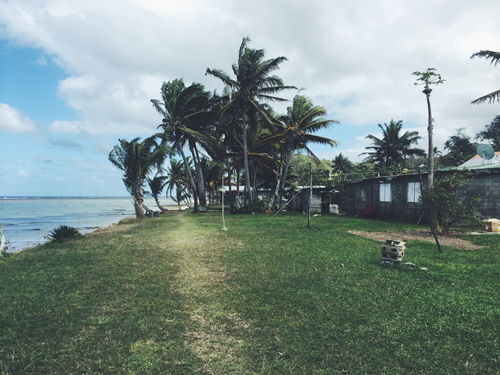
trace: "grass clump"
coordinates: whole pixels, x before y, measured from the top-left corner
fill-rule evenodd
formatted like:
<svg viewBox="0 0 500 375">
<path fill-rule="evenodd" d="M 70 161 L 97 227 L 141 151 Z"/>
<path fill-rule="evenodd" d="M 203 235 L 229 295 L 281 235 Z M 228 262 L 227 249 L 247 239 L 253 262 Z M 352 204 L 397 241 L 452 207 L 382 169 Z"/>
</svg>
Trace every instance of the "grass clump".
<svg viewBox="0 0 500 375">
<path fill-rule="evenodd" d="M 432 243 L 407 241 L 404 261 L 415 262 L 416 268 L 380 265 L 380 242 L 349 234 L 347 230 L 391 231 L 417 229 L 415 225 L 325 215 L 314 218 L 309 229 L 305 216 L 293 213 L 280 214 L 271 220 L 271 215 L 233 215 L 227 218 L 228 232 L 220 232 L 221 217 L 213 213 L 195 215 L 185 212 L 174 212 L 152 220 L 130 220 L 48 250 L 42 246 L 13 254 L 8 262 L 0 263 L 0 374 L 110 373 L 123 374 L 365 374 L 497 374 L 500 370 L 500 310 L 497 293 L 500 244 L 496 235 L 461 237 L 488 248 L 469 251 L 446 247 L 441 255 Z"/>
</svg>

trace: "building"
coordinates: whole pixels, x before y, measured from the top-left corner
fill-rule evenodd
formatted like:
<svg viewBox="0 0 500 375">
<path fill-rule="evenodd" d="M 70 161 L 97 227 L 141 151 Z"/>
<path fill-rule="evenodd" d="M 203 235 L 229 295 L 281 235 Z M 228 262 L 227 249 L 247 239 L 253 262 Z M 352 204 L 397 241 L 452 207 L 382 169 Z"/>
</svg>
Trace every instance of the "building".
<svg viewBox="0 0 500 375">
<path fill-rule="evenodd" d="M 375 206 L 379 217 L 409 222 L 416 222 L 425 218 L 423 206 L 419 201 L 420 193 L 420 179 L 418 174 L 411 173 L 394 176 L 371 178 L 356 182 L 346 183 L 344 199 L 341 207 L 347 214 L 354 214 L 358 211 L 363 211 L 365 206 Z M 476 213 L 480 219 L 484 219 L 493 217 L 500 218 L 500 164 L 483 164 L 467 167 L 474 175 L 473 181 L 462 189 L 461 194 L 482 198 L 474 207 Z M 434 178 L 454 172 L 454 170 L 437 170 Z M 424 187 L 427 183 L 427 175 L 422 173 Z"/>
</svg>

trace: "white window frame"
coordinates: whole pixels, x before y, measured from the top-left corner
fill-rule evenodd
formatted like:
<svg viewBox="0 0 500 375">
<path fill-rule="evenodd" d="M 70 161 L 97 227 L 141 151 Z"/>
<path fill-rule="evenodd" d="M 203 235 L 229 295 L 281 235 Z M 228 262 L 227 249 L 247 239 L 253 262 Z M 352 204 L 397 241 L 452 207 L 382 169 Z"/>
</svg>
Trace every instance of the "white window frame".
<svg viewBox="0 0 500 375">
<path fill-rule="evenodd" d="M 408 182 L 407 191 L 407 202 L 412 203 L 419 203 L 419 199 L 421 195 L 420 183 L 418 182 Z"/>
<path fill-rule="evenodd" d="M 380 202 L 391 202 L 392 200 L 391 187 L 391 183 L 389 182 L 386 183 L 382 182 L 380 184 L 380 191 L 379 198 Z"/>
</svg>

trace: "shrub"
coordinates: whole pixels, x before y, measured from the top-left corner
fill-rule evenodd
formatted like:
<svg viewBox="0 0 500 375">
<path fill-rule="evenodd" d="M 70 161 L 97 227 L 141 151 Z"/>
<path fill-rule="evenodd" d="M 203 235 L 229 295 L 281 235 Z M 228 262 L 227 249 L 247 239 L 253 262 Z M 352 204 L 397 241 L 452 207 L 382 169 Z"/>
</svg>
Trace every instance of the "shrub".
<svg viewBox="0 0 500 375">
<path fill-rule="evenodd" d="M 258 198 L 252 198 L 249 203 L 248 206 L 248 212 L 251 213 L 253 212 L 258 213 L 264 213 L 266 209 L 266 203 L 262 200 Z"/>
<path fill-rule="evenodd" d="M 77 228 L 71 227 L 66 225 L 62 225 L 49 232 L 49 236 L 50 240 L 55 242 L 57 243 L 61 243 L 68 239 L 78 237 L 82 236 L 81 235 L 81 234 Z"/>
<path fill-rule="evenodd" d="M 469 184 L 473 180 L 473 175 L 470 171 L 461 170 L 444 177 L 438 178 L 434 181 L 434 185 L 432 189 L 423 188 L 422 195 L 420 201 L 423 199 L 436 207 L 437 219 L 443 234 L 448 235 L 451 225 L 462 222 L 473 221 L 479 221 L 474 211 L 474 204 L 481 200 L 466 191 L 461 192 L 461 188 Z"/>
</svg>

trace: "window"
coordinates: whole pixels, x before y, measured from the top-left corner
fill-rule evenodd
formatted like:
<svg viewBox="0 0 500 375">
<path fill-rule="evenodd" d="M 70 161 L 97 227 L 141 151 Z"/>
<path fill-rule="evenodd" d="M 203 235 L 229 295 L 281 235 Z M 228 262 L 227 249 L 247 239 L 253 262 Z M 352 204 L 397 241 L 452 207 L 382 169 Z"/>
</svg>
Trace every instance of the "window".
<svg viewBox="0 0 500 375">
<path fill-rule="evenodd" d="M 366 201 L 366 192 L 364 188 L 359 188 L 358 193 L 358 199 L 359 201 L 364 202 Z"/>
<path fill-rule="evenodd" d="M 420 185 L 418 182 L 408 182 L 407 198 L 407 202 L 419 203 L 419 198 L 421 194 Z"/>
<path fill-rule="evenodd" d="M 391 202 L 392 197 L 391 194 L 391 184 L 389 183 L 380 183 L 380 202 Z"/>
</svg>

